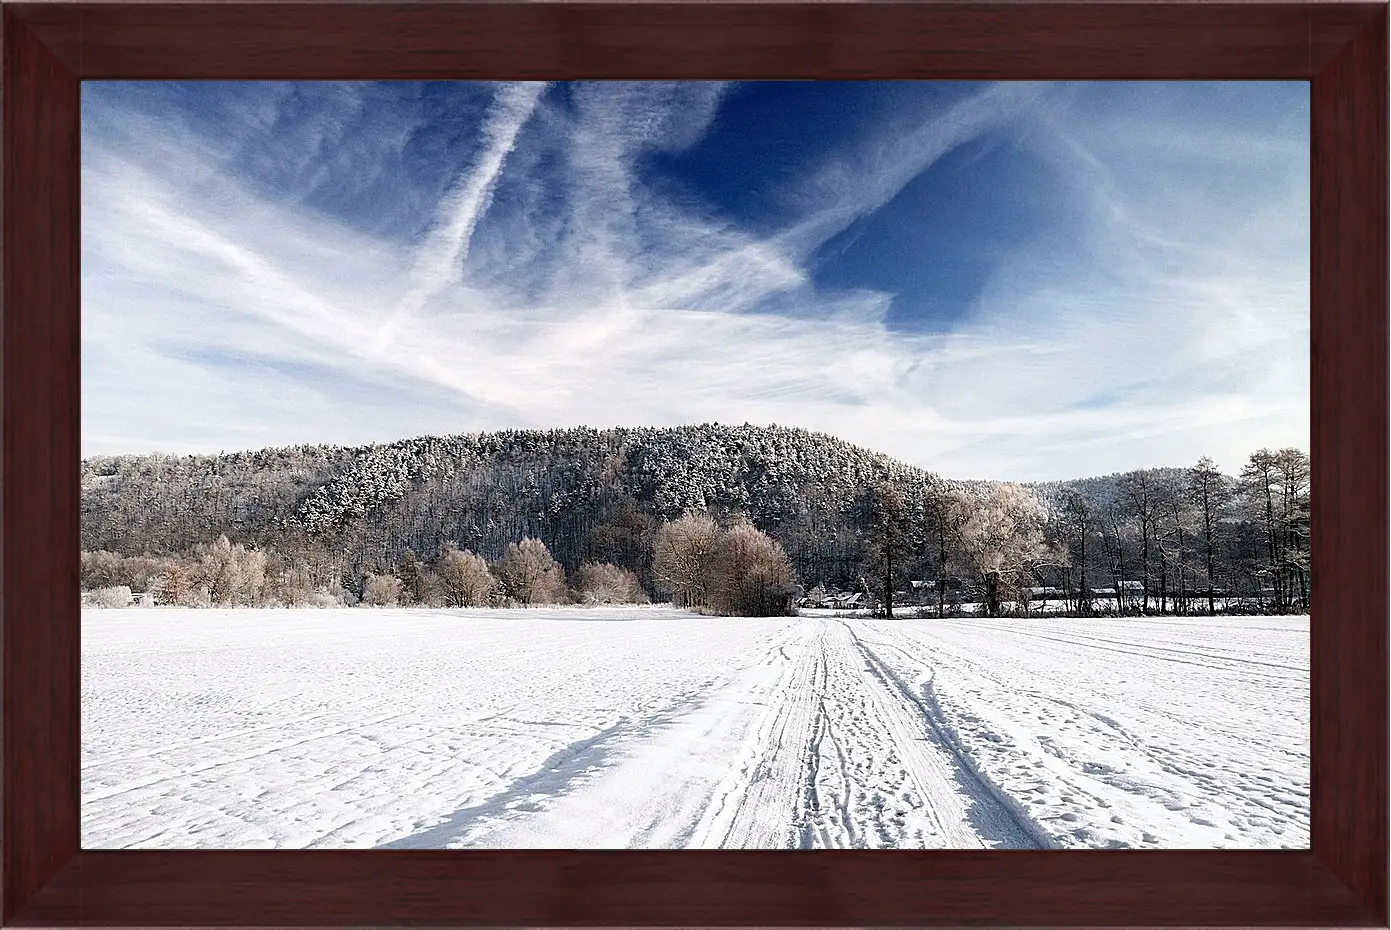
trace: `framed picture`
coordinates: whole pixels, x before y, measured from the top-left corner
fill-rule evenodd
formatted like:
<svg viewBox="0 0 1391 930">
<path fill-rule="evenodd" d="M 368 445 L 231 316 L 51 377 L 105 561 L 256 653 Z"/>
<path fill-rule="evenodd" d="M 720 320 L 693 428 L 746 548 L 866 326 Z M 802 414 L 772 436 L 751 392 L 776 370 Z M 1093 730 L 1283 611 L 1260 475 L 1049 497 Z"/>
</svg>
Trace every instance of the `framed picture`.
<svg viewBox="0 0 1391 930">
<path fill-rule="evenodd" d="M 3 557 L 3 915 L 14 925 L 566 925 L 1385 925 L 1387 918 L 1387 7 L 1383 4 L 52 4 L 4 8 Z M 1168 433 L 1194 432 L 1191 379 L 1228 399 L 1219 458 L 1164 471 L 1095 449 L 1146 431 L 1074 434 L 1053 456 L 1021 435 L 999 397 L 1038 398 L 1065 343 L 1083 355 L 1089 317 L 1030 302 L 1039 293 L 1115 303 L 1152 297 L 1106 283 L 1129 274 L 1188 298 L 1155 302 L 1148 339 L 1212 322 L 1173 308 L 1230 302 L 1239 325 L 1193 335 L 1187 381 L 1150 377 L 1143 404 L 1117 404 L 1140 360 L 1058 396 L 1067 409 L 1133 419 L 1173 407 Z M 241 196 L 211 152 L 241 151 L 243 180 L 296 159 L 227 135 L 235 120 L 264 121 L 264 94 L 292 95 L 312 136 L 346 85 L 207 82 L 351 80 L 354 112 L 399 113 L 404 94 L 482 139 L 472 170 L 442 181 L 417 161 L 412 184 L 371 185 L 310 215 Z M 912 176 L 1002 113 L 1026 112 L 1005 155 L 982 146 L 953 168 L 954 209 L 983 223 L 1068 208 L 1062 192 L 1107 193 L 1086 215 L 1124 218 L 1124 245 L 1058 234 L 1051 252 L 995 267 L 994 289 L 914 281 L 892 307 L 893 261 L 863 256 L 916 234 L 964 280 L 999 240 L 866 219 L 887 204 L 882 179 Z M 229 674 L 259 688 L 294 667 L 242 642 L 270 638 L 298 651 L 328 622 L 370 638 L 388 629 L 402 659 L 380 669 L 344 652 L 317 672 L 411 678 L 444 633 L 460 639 L 436 664 L 482 663 L 406 739 L 424 781 L 371 779 L 402 760 L 388 686 L 342 684 L 347 739 L 288 754 L 287 707 L 310 736 L 332 723 L 302 687 L 272 705 L 208 712 L 231 692 L 201 683 Z M 349 377 L 368 372 L 353 402 L 420 370 L 470 397 L 479 432 L 354 447 L 297 447 L 271 416 L 282 381 Z M 1064 695 L 1110 688 L 1124 718 L 1160 690 L 1201 691 L 1219 665 L 1236 686 L 1222 750 L 1126 754 L 1132 727 Z M 970 382 L 997 405 L 958 400 L 956 425 L 990 423 L 1017 476 L 914 424 L 937 414 L 900 389 L 865 394 L 872 360 L 906 385 L 921 367 L 994 372 Z M 240 383 L 267 452 L 154 467 L 138 456 L 151 435 L 215 443 L 235 412 L 199 434 L 197 407 L 217 384 Z M 1004 314 L 986 344 L 929 343 L 961 290 L 980 308 L 1022 302 L 1036 324 L 1072 328 L 1026 368 L 987 361 L 1026 320 Z M 770 114 L 798 150 L 819 121 L 824 157 L 799 186 L 754 175 Z M 692 491 L 695 448 L 743 449 L 763 478 Z M 757 182 L 792 222 L 769 249 L 731 217 Z M 869 333 L 869 343 L 827 407 L 804 370 Z M 1018 141 L 1091 179 L 1073 188 L 1019 184 Z M 333 771 L 375 796 L 333 827 L 313 793 Z M 1240 816 L 1201 796 L 1189 764 L 1250 784 Z M 718 418 L 788 412 L 817 428 L 684 424 L 719 397 Z M 720 342 L 700 378 L 661 378 L 685 338 Z M 615 120 L 664 153 L 620 177 Z M 1025 278 L 1066 254 L 1120 270 L 1107 276 Z M 140 276 L 184 310 L 146 319 L 125 286 Z M 635 423 L 597 431 L 590 420 L 644 383 Z M 913 441 L 936 441 L 957 482 L 860 447 L 921 461 Z M 1059 483 L 1088 444 L 1121 477 Z M 562 339 L 540 363 L 507 354 L 525 327 Z M 1117 139 L 1133 157 L 1137 139 L 1153 159 L 1093 184 Z M 1182 146 L 1224 152 L 1200 184 L 1177 167 Z M 582 657 L 572 668 L 529 647 L 504 656 L 521 631 Z M 571 703 L 487 690 L 529 674 Z M 1070 765 L 1104 787 L 1094 811 L 1068 794 Z M 815 459 L 818 473 L 779 498 L 778 466 Z M 381 136 L 449 147 L 419 116 Z M 588 292 L 605 273 L 629 280 L 615 313 Z M 220 240 L 195 219 L 210 202 L 240 223 Z M 1158 189 L 1169 212 L 1149 226 L 1125 212 Z M 433 347 L 449 345 L 478 377 L 460 387 Z M 1129 657 L 1083 674 L 1073 653 L 1093 647 Z M 391 208 L 433 192 L 437 209 L 424 225 Z M 330 331 L 307 360 L 278 331 Z M 609 361 L 570 382 L 576 341 Z M 496 741 L 498 760 L 444 773 L 440 759 L 475 756 Z M 602 334 L 624 325 L 644 341 L 626 356 Z M 1207 720 L 1224 697 L 1208 695 L 1173 718 Z M 1029 81 L 1071 81 L 1072 110 Z M 297 169 L 331 173 L 320 138 Z M 185 671 L 138 658 L 178 645 Z M 246 244 L 259 235 L 279 242 L 274 268 Z M 795 696 L 820 690 L 821 712 L 801 721 Z M 334 423 L 285 404 L 290 428 Z M 896 105 L 937 114 L 915 133 Z M 1144 666 L 1159 652 L 1206 672 Z M 734 261 L 757 261 L 757 274 L 715 274 Z M 353 315 L 358 294 L 391 310 Z M 140 403 L 169 399 L 142 427 Z M 507 159 L 532 166 L 508 186 Z M 1077 122 L 1075 110 L 1131 117 Z"/>
</svg>

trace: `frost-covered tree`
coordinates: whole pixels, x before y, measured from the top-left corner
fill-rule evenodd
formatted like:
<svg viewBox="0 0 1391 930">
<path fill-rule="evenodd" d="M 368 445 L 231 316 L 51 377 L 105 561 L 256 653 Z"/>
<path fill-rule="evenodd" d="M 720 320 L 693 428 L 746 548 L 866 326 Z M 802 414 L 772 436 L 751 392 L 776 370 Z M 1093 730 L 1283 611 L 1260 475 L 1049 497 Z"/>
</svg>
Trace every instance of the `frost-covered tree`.
<svg viewBox="0 0 1391 930">
<path fill-rule="evenodd" d="M 578 572 L 576 588 L 585 604 L 643 604 L 649 601 L 647 594 L 634 571 L 608 563 L 597 563 L 587 562 L 582 564 Z"/>
<path fill-rule="evenodd" d="M 121 585 L 100 588 L 85 595 L 83 599 L 84 606 L 89 606 L 99 608 L 124 608 L 130 606 L 134 600 L 133 594 L 129 586 Z"/>
<path fill-rule="evenodd" d="M 413 581 L 409 553 L 437 553 L 451 540 L 491 561 L 523 537 L 539 539 L 568 573 L 586 562 L 609 563 L 634 571 L 649 592 L 666 591 L 651 571 L 657 527 L 693 509 L 723 522 L 740 514 L 781 544 L 798 575 L 840 590 L 857 584 L 872 557 L 872 511 L 861 505 L 862 490 L 888 481 L 926 533 L 923 543 L 909 560 L 894 560 L 915 578 L 936 578 L 939 608 L 958 579 L 959 513 L 937 521 L 933 501 L 953 494 L 982 496 L 990 482 L 950 481 L 834 437 L 790 427 L 706 423 L 667 428 L 520 430 L 410 438 L 391 443 L 349 447 L 306 445 L 209 455 L 94 456 L 81 465 L 83 588 L 124 584 L 142 592 L 163 578 L 185 604 L 211 602 L 209 587 L 174 572 L 176 562 L 192 571 L 195 548 L 223 535 L 268 556 L 265 597 L 283 601 L 274 575 L 291 563 L 305 566 L 316 590 L 357 589 L 365 572 L 398 572 L 411 602 L 444 601 L 423 574 Z M 1091 584 L 1110 578 L 1118 610 L 1139 609 L 1144 600 L 1121 582 L 1146 576 L 1148 595 L 1174 585 L 1183 596 L 1212 586 L 1214 608 L 1252 598 L 1269 600 L 1271 609 L 1308 608 L 1309 504 L 1306 455 L 1273 450 L 1267 509 L 1264 477 L 1214 521 L 1210 566 L 1205 525 L 1179 528 L 1173 508 L 1158 508 L 1145 520 L 1132 513 L 1116 475 L 1077 479 L 1074 483 L 1095 510 L 1094 528 L 1081 564 L 1074 549 L 1069 567 L 1040 568 L 1040 581 L 1070 587 L 1083 573 Z M 1041 484 L 1036 489 L 1058 507 L 1057 487 Z M 1062 542 L 1065 522 L 1061 509 L 1051 533 Z M 1148 482 L 1178 469 L 1146 469 Z"/>
<path fill-rule="evenodd" d="M 461 550 L 450 543 L 441 555 L 435 568 L 435 573 L 446 603 L 455 607 L 473 607 L 487 605 L 498 589 L 498 581 L 493 575 L 484 559 L 469 550 Z"/>
<path fill-rule="evenodd" d="M 258 604 L 261 599 L 266 580 L 266 557 L 262 551 L 247 548 L 242 543 L 232 543 L 225 534 L 213 542 L 195 547 L 194 585 L 205 589 L 210 603 L 215 606 L 241 606 Z"/>
<path fill-rule="evenodd" d="M 368 606 L 391 607 L 399 605 L 403 592 L 402 581 L 394 575 L 386 574 L 369 573 L 364 579 L 361 603 Z"/>
<path fill-rule="evenodd" d="M 101 550 L 93 552 L 82 552 L 80 556 L 80 584 L 83 591 L 115 586 L 125 586 L 140 592 L 149 591 L 157 577 L 167 571 L 173 562 L 171 558 L 146 555 L 123 556 L 113 552 Z"/>
<path fill-rule="evenodd" d="M 151 589 L 158 604 L 173 606 L 203 606 L 207 603 L 206 588 L 202 592 L 202 597 L 198 596 L 193 569 L 188 565 L 175 561 L 170 564 L 167 569 L 154 579 Z"/>
<path fill-rule="evenodd" d="M 1076 584 L 1075 604 L 1078 611 L 1084 615 L 1091 613 L 1091 590 L 1087 579 L 1088 545 L 1095 531 L 1095 506 L 1087 496 L 1075 486 L 1064 488 L 1060 513 L 1064 526 L 1063 535 L 1068 568 L 1075 568 Z M 1073 575 L 1069 573 L 1067 589 L 1071 592 Z"/>
<path fill-rule="evenodd" d="M 653 576 L 659 590 L 671 597 L 672 602 L 678 606 L 691 607 L 702 605 L 705 601 L 712 559 L 720 531 L 718 525 L 706 514 L 693 512 L 663 524 L 655 535 L 653 562 Z"/>
<path fill-rule="evenodd" d="M 742 616 L 779 616 L 792 614 L 795 598 L 799 591 L 794 571 L 785 553 L 776 541 L 747 522 L 739 522 L 718 534 L 712 556 L 704 606 L 722 614 Z"/>
<path fill-rule="evenodd" d="M 840 585 L 859 574 L 863 558 L 863 526 L 852 502 L 860 489 L 888 477 L 912 499 L 927 473 L 830 436 L 782 426 L 701 424 L 670 428 L 527 430 L 410 438 L 391 444 L 354 447 L 300 446 L 207 456 L 104 456 L 84 460 L 82 474 L 83 548 L 173 556 L 220 534 L 306 563 L 318 584 L 329 584 L 329 571 L 348 579 L 394 565 L 410 586 L 401 562 L 405 550 L 436 552 L 450 539 L 492 560 L 521 537 L 540 538 L 569 572 L 585 561 L 608 562 L 632 570 L 649 586 L 652 537 L 658 524 L 691 509 L 723 516 L 742 513 L 781 542 L 800 572 Z"/>
<path fill-rule="evenodd" d="M 1198 528 L 1197 514 L 1192 505 L 1182 472 L 1165 472 L 1159 476 L 1155 484 L 1157 515 L 1156 525 L 1159 556 L 1160 584 L 1158 594 L 1161 613 L 1171 609 L 1177 613 L 1189 613 L 1191 557 Z"/>
<path fill-rule="evenodd" d="M 904 493 L 890 480 L 881 480 L 872 487 L 866 496 L 869 554 L 866 567 L 874 588 L 879 595 L 887 618 L 892 620 L 895 590 L 904 578 L 907 564 L 918 548 L 920 528 L 910 511 Z"/>
<path fill-rule="evenodd" d="M 1265 559 L 1265 570 L 1272 573 L 1278 560 L 1278 539 L 1279 533 L 1274 502 L 1278 480 L 1278 460 L 1275 452 L 1264 448 L 1252 453 L 1240 476 L 1244 501 L 1252 513 L 1257 514 L 1263 528 L 1266 546 Z"/>
<path fill-rule="evenodd" d="M 564 602 L 568 597 L 564 569 L 551 555 L 545 544 L 540 539 L 526 538 L 508 546 L 494 573 L 503 589 L 509 597 L 524 606 Z"/>
<path fill-rule="evenodd" d="M 1220 535 L 1233 492 L 1230 479 L 1221 473 L 1212 459 L 1205 456 L 1199 459 L 1198 463 L 1187 471 L 1187 486 L 1189 498 L 1197 510 L 1203 553 L 1204 576 L 1209 614 L 1216 614 L 1215 591 L 1220 545 Z"/>
<path fill-rule="evenodd" d="M 268 574 L 265 592 L 266 599 L 288 607 L 296 607 L 307 606 L 316 589 L 308 569 L 301 564 L 291 564 Z"/>
<path fill-rule="evenodd" d="M 1310 600 L 1310 564 L 1311 464 L 1308 454 L 1294 448 L 1283 448 L 1276 453 L 1276 462 L 1279 473 L 1280 505 L 1279 576 L 1281 580 L 1281 595 L 1280 602 L 1282 609 L 1298 608 L 1307 611 Z"/>
<path fill-rule="evenodd" d="M 105 550 L 82 552 L 80 558 L 80 570 L 81 586 L 83 590 L 93 591 L 124 583 L 123 559 L 121 555 Z"/>
<path fill-rule="evenodd" d="M 941 480 L 932 480 L 926 485 L 924 500 L 924 523 L 927 545 L 933 555 L 936 572 L 936 595 L 938 617 L 945 615 L 946 593 L 951 566 L 956 559 L 961 540 L 961 531 L 974 505 L 971 495 L 963 488 Z"/>
<path fill-rule="evenodd" d="M 1118 483 L 1126 513 L 1135 521 L 1140 535 L 1141 578 L 1143 601 L 1142 609 L 1147 613 L 1150 608 L 1152 565 L 1152 545 L 1157 535 L 1157 527 L 1161 510 L 1161 497 L 1158 477 L 1153 471 L 1142 469 L 1124 474 Z"/>
<path fill-rule="evenodd" d="M 1268 608 L 1282 612 L 1296 608 L 1308 610 L 1310 585 L 1309 534 L 1311 505 L 1310 496 L 1310 462 L 1307 454 L 1297 449 L 1288 448 L 1279 450 L 1261 449 L 1251 454 L 1241 473 L 1237 486 L 1238 511 L 1248 523 L 1260 528 L 1261 551 L 1250 559 L 1249 567 L 1255 578 L 1251 587 Z"/>
<path fill-rule="evenodd" d="M 1013 591 L 1039 563 L 1059 557 L 1048 545 L 1044 533 L 1049 513 L 1037 496 L 1019 485 L 1006 483 L 995 486 L 977 503 L 962 527 L 962 552 L 968 570 L 980 585 L 987 615 L 998 616 L 1004 595 Z"/>
</svg>

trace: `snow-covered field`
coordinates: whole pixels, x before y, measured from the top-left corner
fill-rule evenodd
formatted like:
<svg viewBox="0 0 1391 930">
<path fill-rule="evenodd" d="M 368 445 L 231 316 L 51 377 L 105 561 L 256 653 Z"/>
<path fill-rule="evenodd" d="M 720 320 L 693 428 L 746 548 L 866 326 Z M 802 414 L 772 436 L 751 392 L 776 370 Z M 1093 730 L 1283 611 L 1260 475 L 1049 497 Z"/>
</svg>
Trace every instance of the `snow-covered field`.
<svg viewBox="0 0 1391 930">
<path fill-rule="evenodd" d="M 85 848 L 804 847 L 1307 847 L 1309 837 L 1308 618 L 905 620 L 702 617 L 662 608 L 571 610 L 86 610 L 83 614 L 83 844 Z"/>
</svg>

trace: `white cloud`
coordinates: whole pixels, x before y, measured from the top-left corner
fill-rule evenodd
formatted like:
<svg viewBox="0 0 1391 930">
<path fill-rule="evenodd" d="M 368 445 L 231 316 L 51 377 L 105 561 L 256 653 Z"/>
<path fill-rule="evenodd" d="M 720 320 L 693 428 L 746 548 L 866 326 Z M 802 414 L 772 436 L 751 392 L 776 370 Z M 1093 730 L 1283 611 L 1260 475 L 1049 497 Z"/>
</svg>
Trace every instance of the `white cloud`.
<svg viewBox="0 0 1391 930">
<path fill-rule="evenodd" d="M 481 131 L 484 142 L 483 150 L 473 168 L 462 176 L 441 203 L 438 222 L 419 249 L 410 276 L 411 286 L 398 302 L 379 337 L 385 339 L 400 321 L 417 313 L 430 298 L 459 279 L 461 265 L 468 255 L 470 242 L 479 219 L 488 206 L 493 190 L 507 158 L 516 144 L 518 135 L 530 117 L 547 85 L 543 83 L 526 82 L 499 86 L 495 102 L 485 117 Z"/>
<path fill-rule="evenodd" d="M 1307 162 L 1273 150 L 1289 142 L 1253 134 L 1203 150 L 1186 134 L 1144 185 L 1112 169 L 1134 163 L 1134 139 L 1115 145 L 1036 85 L 996 85 L 921 120 L 908 134 L 864 142 L 808 178 L 803 216 L 779 234 L 763 238 L 667 201 L 643 183 L 638 161 L 655 147 L 689 147 L 708 130 L 725 88 L 719 85 L 600 84 L 575 87 L 572 108 L 548 110 L 535 84 L 502 87 L 484 122 L 483 143 L 438 206 L 433 230 L 420 245 L 371 238 L 297 204 L 268 201 L 221 170 L 216 147 L 186 132 L 164 132 L 156 152 L 119 137 L 84 150 L 84 452 L 236 448 L 283 443 L 384 441 L 418 433 L 537 426 L 776 422 L 829 432 L 942 472 L 962 477 L 1055 478 L 1190 461 L 1209 453 L 1230 470 L 1256 445 L 1308 445 Z M 1084 251 L 1062 261 L 1046 241 L 1004 260 L 966 321 L 946 335 L 902 335 L 883 325 L 892 294 L 817 290 L 805 263 L 811 250 L 884 204 L 952 148 L 1005 126 L 1016 127 L 1088 203 Z M 1200 173 L 1231 174 L 1254 150 L 1268 154 L 1266 180 L 1232 198 L 1242 213 L 1226 215 L 1186 194 Z M 505 214 L 490 212 L 504 182 L 516 201 Z M 1155 146 L 1169 136 L 1164 125 L 1149 126 Z M 547 159 L 521 145 L 557 147 Z"/>
</svg>

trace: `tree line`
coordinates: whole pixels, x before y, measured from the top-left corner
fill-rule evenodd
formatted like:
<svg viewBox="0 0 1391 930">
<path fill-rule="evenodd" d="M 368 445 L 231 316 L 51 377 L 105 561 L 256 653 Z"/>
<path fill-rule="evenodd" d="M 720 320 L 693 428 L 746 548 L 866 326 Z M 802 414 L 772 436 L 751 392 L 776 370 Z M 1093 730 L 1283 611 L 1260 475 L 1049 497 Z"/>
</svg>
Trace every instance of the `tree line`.
<svg viewBox="0 0 1391 930">
<path fill-rule="evenodd" d="M 1048 600 L 1067 613 L 1183 614 L 1252 611 L 1284 613 L 1309 611 L 1311 586 L 1310 465 L 1307 453 L 1290 448 L 1253 452 L 1238 477 L 1226 476 L 1206 456 L 1187 469 L 1143 469 L 1099 479 L 1028 486 L 1007 483 L 969 487 L 935 483 L 915 509 L 892 482 L 880 482 L 865 498 L 870 545 L 862 585 L 877 596 L 890 616 L 909 579 L 928 579 L 934 608 L 942 615 L 966 600 L 979 602 L 983 613 L 999 615 L 1008 601 L 1014 610 L 1029 610 L 1030 601 Z"/>
<path fill-rule="evenodd" d="M 471 551 L 448 543 L 434 560 L 425 563 L 411 551 L 391 569 L 367 572 L 356 587 L 318 580 L 310 566 L 276 550 L 250 548 L 225 536 L 196 546 L 185 556 L 123 555 L 102 549 L 81 553 L 81 584 L 89 607 L 127 607 L 135 601 L 136 593 L 151 595 L 157 605 L 192 607 L 336 607 L 344 606 L 519 607 L 566 604 L 647 604 L 652 598 L 634 571 L 611 563 L 584 562 L 569 576 L 541 539 L 525 538 L 509 545 L 493 564 Z M 726 615 L 766 616 L 791 614 L 799 588 L 789 560 L 775 541 L 742 519 L 722 527 L 705 514 L 691 514 L 662 525 L 653 537 L 653 593 L 688 609 Z"/>
<path fill-rule="evenodd" d="M 514 547 L 533 539 L 558 566 L 570 596 L 585 597 L 584 576 L 611 586 L 615 570 L 628 573 L 646 596 L 719 612 L 739 596 L 717 575 L 673 575 L 673 524 L 691 538 L 759 563 L 773 590 L 803 586 L 866 592 L 889 613 L 909 600 L 944 614 L 971 600 L 990 613 L 1025 608 L 1040 597 L 1063 602 L 1071 612 L 1211 612 L 1237 609 L 1308 610 L 1310 577 L 1308 456 L 1297 450 L 1259 450 L 1236 477 L 1224 475 L 1206 458 L 1188 469 L 1144 469 L 1120 475 L 1032 485 L 950 480 L 823 434 L 793 428 L 707 424 L 677 428 L 530 430 L 413 439 L 365 447 L 300 446 L 211 456 L 106 456 L 82 462 L 83 563 L 122 558 L 138 573 L 153 564 L 200 564 L 222 540 L 265 558 L 263 596 L 286 604 L 303 595 L 338 601 L 391 599 L 398 579 L 397 603 L 449 602 L 434 586 L 457 567 L 450 550 L 479 559 L 497 583 L 488 597 L 517 600 L 498 575 Z M 750 530 L 776 544 L 780 556 L 754 559 Z M 177 599 L 184 574 L 168 573 Z"/>
</svg>

